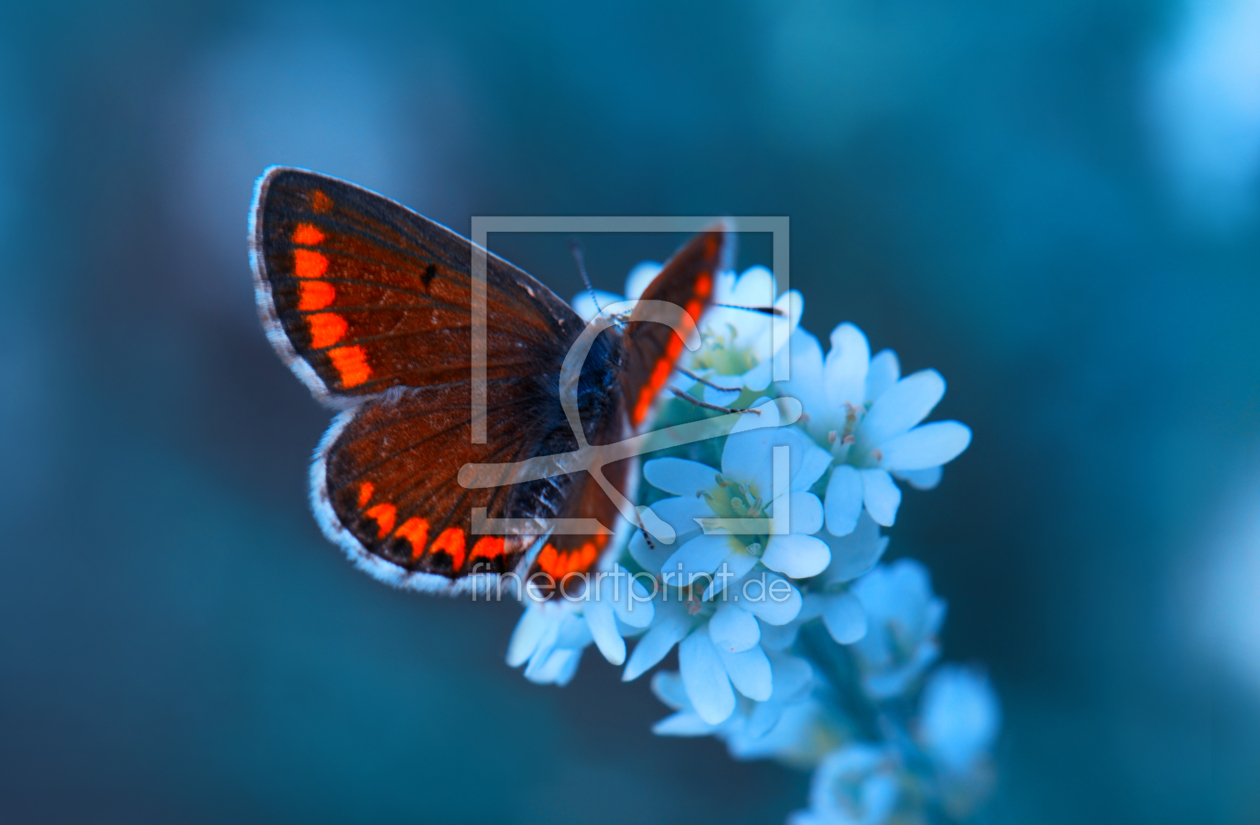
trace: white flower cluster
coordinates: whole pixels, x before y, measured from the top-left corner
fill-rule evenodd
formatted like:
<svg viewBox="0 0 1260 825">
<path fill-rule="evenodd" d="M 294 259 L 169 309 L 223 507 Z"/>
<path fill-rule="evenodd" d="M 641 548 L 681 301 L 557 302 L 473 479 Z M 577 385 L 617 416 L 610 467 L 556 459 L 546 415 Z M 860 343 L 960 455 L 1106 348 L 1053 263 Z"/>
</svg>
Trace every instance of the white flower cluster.
<svg viewBox="0 0 1260 825">
<path fill-rule="evenodd" d="M 986 676 L 976 669 L 937 664 L 945 602 L 933 593 L 926 568 L 909 558 L 880 564 L 890 541 L 880 530 L 893 525 L 903 496 L 898 481 L 923 490 L 939 484 L 943 466 L 967 449 L 971 430 L 954 420 L 923 423 L 944 395 L 945 381 L 934 369 L 901 376 L 897 356 L 888 349 L 872 356 L 865 334 L 847 322 L 832 331 L 829 351 L 799 325 L 803 302 L 798 292 L 778 296 L 771 272 L 758 266 L 738 275 L 723 272 L 716 284 L 716 307 L 701 320 L 701 349 L 685 353 L 671 385 L 710 405 L 748 409 L 721 440 L 682 447 L 644 463 L 640 494 L 668 535 L 635 531 L 612 575 L 586 588 L 581 601 L 529 605 L 513 636 L 507 660 L 536 682 L 568 683 L 584 648 L 593 642 L 627 681 L 646 673 L 677 647 L 678 672 L 656 672 L 652 690 L 674 712 L 653 728 L 660 735 L 721 737 L 735 759 L 774 758 L 814 770 L 809 808 L 790 817 L 796 824 L 915 822 L 929 809 L 961 820 L 982 802 L 992 785 L 991 749 L 1000 727 L 999 704 Z M 664 403 L 654 426 L 662 428 L 716 415 L 711 410 L 676 398 Z M 574 305 L 587 319 L 622 296 L 582 294 Z M 644 263 L 632 272 L 625 292 L 635 299 L 660 268 Z M 775 361 L 790 366 L 790 381 L 771 382 Z M 627 660 L 626 637 L 639 637 Z M 775 314 L 737 308 L 774 306 Z"/>
</svg>

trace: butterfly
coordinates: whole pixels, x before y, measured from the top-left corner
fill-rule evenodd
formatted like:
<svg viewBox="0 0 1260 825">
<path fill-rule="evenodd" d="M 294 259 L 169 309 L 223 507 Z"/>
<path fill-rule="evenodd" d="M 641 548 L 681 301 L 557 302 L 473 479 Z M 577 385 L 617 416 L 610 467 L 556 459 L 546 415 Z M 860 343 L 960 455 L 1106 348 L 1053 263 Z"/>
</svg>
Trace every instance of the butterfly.
<svg viewBox="0 0 1260 825">
<path fill-rule="evenodd" d="M 484 253 L 484 394 L 475 388 L 473 243 L 392 200 L 344 181 L 297 168 L 270 167 L 257 182 L 250 217 L 250 251 L 257 305 L 268 340 L 319 401 L 339 411 L 316 450 L 310 474 L 311 504 L 325 536 L 342 547 L 354 564 L 387 584 L 444 593 L 490 591 L 508 577 L 557 580 L 594 569 L 606 559 L 628 522 L 606 490 L 585 470 L 495 486 L 465 487 L 460 482 L 460 468 L 517 462 L 569 453 L 579 446 L 562 401 L 561 379 L 566 356 L 588 325 L 548 287 L 500 257 Z M 669 260 L 625 321 L 605 326 L 588 346 L 572 391 L 585 440 L 596 446 L 616 443 L 645 430 L 684 345 L 678 326 L 653 322 L 641 307 L 671 305 L 694 326 L 712 300 L 715 281 L 730 255 L 732 232 L 722 223 L 694 237 Z M 638 476 L 634 458 L 603 466 L 604 480 L 630 499 Z M 557 521 L 587 518 L 589 534 L 552 532 Z M 473 398 L 484 403 L 484 438 L 474 438 Z M 499 531 L 483 529 L 488 522 L 512 525 Z"/>
</svg>

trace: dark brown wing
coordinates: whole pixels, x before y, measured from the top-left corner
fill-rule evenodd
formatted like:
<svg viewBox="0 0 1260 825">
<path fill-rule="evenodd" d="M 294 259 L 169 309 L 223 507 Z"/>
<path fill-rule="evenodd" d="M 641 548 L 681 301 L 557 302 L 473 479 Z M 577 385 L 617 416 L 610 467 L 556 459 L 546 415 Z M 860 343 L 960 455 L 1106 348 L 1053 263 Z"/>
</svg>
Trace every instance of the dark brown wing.
<svg viewBox="0 0 1260 825">
<path fill-rule="evenodd" d="M 512 380 L 491 382 L 487 444 L 473 445 L 471 438 L 469 382 L 453 383 L 418 390 L 402 389 L 391 391 L 353 411 L 342 413 L 325 437 L 312 470 L 312 503 L 326 534 L 343 546 L 359 567 L 392 584 L 424 590 L 449 591 L 490 588 L 498 576 L 515 569 L 565 498 L 566 478 L 484 489 L 465 489 L 457 482 L 459 468 L 467 463 L 511 462 L 561 450 L 572 437 L 565 424 L 541 404 L 521 406 L 516 399 L 531 392 L 532 376 Z M 475 508 L 486 508 L 486 517 L 523 519 L 535 527 L 508 535 L 479 532 L 472 518 Z"/>
<path fill-rule="evenodd" d="M 285 360 L 321 400 L 345 409 L 325 436 L 312 469 L 312 501 L 321 526 L 362 567 L 388 582 L 423 589 L 453 591 L 486 584 L 517 565 L 533 539 L 521 533 L 497 536 L 474 532 L 473 510 L 484 506 L 487 518 L 529 520 L 539 535 L 564 502 L 571 479 L 547 480 L 489 490 L 465 490 L 456 480 L 463 464 L 512 461 L 577 448 L 558 401 L 558 375 L 567 347 L 583 326 L 577 315 L 548 288 L 501 259 L 487 254 L 486 313 L 486 442 L 474 444 L 471 426 L 471 242 L 395 203 L 351 184 L 301 170 L 274 167 L 259 180 L 252 216 L 252 255 L 259 308 L 269 337 Z M 619 360 L 618 339 L 602 347 L 592 365 L 608 373 Z M 590 394 L 584 410 L 595 426 L 612 414 Z"/>
<path fill-rule="evenodd" d="M 662 301 L 676 305 L 680 314 L 686 312 L 696 323 L 711 303 L 717 274 L 725 268 L 730 251 L 730 230 L 725 224 L 720 224 L 698 235 L 674 255 L 641 296 L 642 301 Z M 626 366 L 621 377 L 633 427 L 642 427 L 655 401 L 668 380 L 684 347 L 683 341 L 668 325 L 640 320 L 640 313 L 634 312 L 625 330 Z"/>
<path fill-rule="evenodd" d="M 336 179 L 294 168 L 270 168 L 257 183 L 251 219 L 251 251 L 258 307 L 270 340 L 294 371 L 320 399 L 339 407 L 395 386 L 419 387 L 469 379 L 471 355 L 471 243 L 452 231 L 370 191 Z M 563 353 L 583 324 L 573 311 L 548 288 L 501 258 L 487 254 L 487 378 L 516 373 Z"/>
</svg>

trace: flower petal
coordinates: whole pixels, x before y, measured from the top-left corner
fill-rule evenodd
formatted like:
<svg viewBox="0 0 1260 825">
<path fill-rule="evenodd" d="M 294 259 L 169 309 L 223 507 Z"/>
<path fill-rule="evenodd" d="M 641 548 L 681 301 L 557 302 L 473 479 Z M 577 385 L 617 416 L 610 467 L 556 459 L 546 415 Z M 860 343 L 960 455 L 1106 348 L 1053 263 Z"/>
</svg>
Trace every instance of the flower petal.
<svg viewBox="0 0 1260 825">
<path fill-rule="evenodd" d="M 831 348 L 827 355 L 824 366 L 824 378 L 829 404 L 834 409 L 842 407 L 846 403 L 862 405 L 865 399 L 865 386 L 869 367 L 870 351 L 866 337 L 859 328 L 850 323 L 842 323 L 831 332 Z"/>
<path fill-rule="evenodd" d="M 894 476 L 905 481 L 917 490 L 930 490 L 939 485 L 943 472 L 943 467 L 937 466 L 920 470 L 913 470 L 893 471 Z"/>
<path fill-rule="evenodd" d="M 806 659 L 788 654 L 777 654 L 770 657 L 774 684 L 774 695 L 776 699 L 790 699 L 803 692 L 810 687 L 813 681 L 813 668 Z"/>
<path fill-rule="evenodd" d="M 695 496 L 698 492 L 714 487 L 718 470 L 705 464 L 680 458 L 667 457 L 647 461 L 643 467 L 644 476 L 653 486 L 678 496 Z"/>
<path fill-rule="evenodd" d="M 650 688 L 653 694 L 664 704 L 674 710 L 683 710 L 689 708 L 689 702 L 680 674 L 676 672 L 659 671 L 651 677 Z"/>
<path fill-rule="evenodd" d="M 723 602 L 709 620 L 709 633 L 712 641 L 719 650 L 733 653 L 747 650 L 758 644 L 760 637 L 760 630 L 757 620 L 754 616 L 730 602 Z"/>
<path fill-rule="evenodd" d="M 628 549 L 632 557 L 643 569 L 654 575 L 659 574 L 665 562 L 682 544 L 667 545 L 654 538 L 650 543 L 644 531 L 638 530 L 632 536 L 628 544 Z M 698 533 L 693 529 L 688 537 L 678 537 L 683 544 Z"/>
<path fill-rule="evenodd" d="M 779 407 L 768 398 L 760 398 L 753 403 L 752 408 L 760 411 L 756 414 L 743 415 L 730 430 L 728 437 L 754 430 L 774 429 L 779 427 L 781 418 Z"/>
<path fill-rule="evenodd" d="M 866 403 L 872 403 L 897 382 L 900 376 L 899 362 L 895 352 L 888 350 L 883 350 L 871 359 L 866 382 Z"/>
<path fill-rule="evenodd" d="M 608 661 L 614 665 L 621 665 L 625 660 L 626 648 L 624 640 L 617 631 L 614 611 L 611 603 L 599 600 L 586 604 L 583 611 L 592 636 L 600 651 Z"/>
<path fill-rule="evenodd" d="M 761 265 L 755 265 L 745 270 L 735 279 L 731 293 L 723 302 L 745 307 L 766 307 L 774 304 L 776 287 L 774 277 L 769 269 Z"/>
<path fill-rule="evenodd" d="M 826 471 L 831 463 L 831 456 L 828 451 L 818 446 L 812 439 L 804 438 L 801 442 L 806 446 L 799 465 L 792 476 L 791 487 L 792 491 L 806 491 L 813 487 Z"/>
<path fill-rule="evenodd" d="M 676 644 L 684 638 L 691 629 L 694 621 L 677 600 L 667 602 L 662 601 L 658 606 L 654 623 L 638 642 L 630 656 L 622 677 L 622 681 L 631 681 L 660 662 Z"/>
<path fill-rule="evenodd" d="M 599 578 L 600 599 L 611 605 L 617 618 L 622 622 L 632 628 L 644 628 L 650 625 L 654 617 L 654 604 L 642 581 L 643 575 L 633 576 L 619 564 L 614 564 L 610 574 Z M 649 579 L 655 590 L 656 584 L 653 579 Z"/>
<path fill-rule="evenodd" d="M 768 358 L 751 369 L 743 375 L 743 384 L 749 389 L 758 392 L 764 391 L 769 386 L 772 375 L 772 367 L 773 361 Z"/>
<path fill-rule="evenodd" d="M 870 445 L 878 446 L 909 430 L 925 418 L 940 400 L 945 391 L 945 381 L 937 371 L 929 369 L 917 372 L 898 381 L 875 401 L 860 425 L 862 436 Z"/>
<path fill-rule="evenodd" d="M 822 503 L 815 494 L 805 492 L 793 492 L 786 496 L 781 496 L 774 502 L 773 507 L 787 505 L 789 512 L 789 521 L 790 531 L 795 534 L 813 534 L 822 529 L 824 521 L 824 512 Z"/>
<path fill-rule="evenodd" d="M 812 577 L 822 572 L 830 562 L 830 549 L 824 541 L 816 537 L 793 533 L 785 535 L 771 535 L 761 561 L 768 568 L 795 579 Z"/>
<path fill-rule="evenodd" d="M 822 474 L 830 462 L 830 455 L 799 429 L 792 427 L 745 429 L 740 432 L 741 419 L 732 430 L 724 448 L 722 458 L 722 474 L 731 479 L 756 485 L 759 494 L 766 497 L 782 495 L 783 491 L 772 490 L 773 456 L 775 447 L 788 447 L 789 490 L 794 491 L 808 490 Z M 776 407 L 770 403 L 756 408 L 765 411 Z"/>
<path fill-rule="evenodd" d="M 730 554 L 724 562 L 714 572 L 713 580 L 707 586 L 701 597 L 705 601 L 711 600 L 723 591 L 729 582 L 737 581 L 750 571 L 758 562 L 758 558 L 744 551 L 738 551 Z"/>
<path fill-rule="evenodd" d="M 790 290 L 779 297 L 774 303 L 776 314 L 771 318 L 770 331 L 771 340 L 767 341 L 767 349 L 777 356 L 790 342 L 793 334 L 798 328 L 803 309 L 803 295 L 797 290 Z"/>
<path fill-rule="evenodd" d="M 860 600 L 851 593 L 845 592 L 831 595 L 826 600 L 823 607 L 822 617 L 827 630 L 835 641 L 840 644 L 850 644 L 859 640 L 867 633 L 867 616 Z"/>
<path fill-rule="evenodd" d="M 626 283 L 626 297 L 631 300 L 636 300 L 640 298 L 647 287 L 661 271 L 662 264 L 650 261 L 644 261 L 634 267 L 628 275 Z"/>
<path fill-rule="evenodd" d="M 720 390 L 708 385 L 698 384 L 700 392 L 691 394 L 697 395 L 706 403 L 729 408 L 740 396 L 742 392 L 742 387 L 738 389 Z M 710 380 L 723 387 L 741 383 L 738 376 L 713 376 Z"/>
<path fill-rule="evenodd" d="M 509 667 L 517 667 L 524 663 L 532 656 L 549 629 L 554 632 L 556 623 L 540 609 L 527 608 L 521 616 L 511 636 L 506 660 Z"/>
<path fill-rule="evenodd" d="M 880 449 L 882 456 L 880 466 L 895 470 L 920 470 L 938 466 L 953 460 L 966 449 L 971 440 L 971 430 L 957 421 L 941 421 L 919 426 L 883 444 Z"/>
<path fill-rule="evenodd" d="M 652 512 L 659 518 L 670 525 L 678 536 L 700 529 L 694 519 L 714 517 L 712 509 L 704 499 L 693 495 L 682 495 L 660 500 L 649 506 Z M 716 471 L 709 467 L 712 474 L 716 476 Z"/>
<path fill-rule="evenodd" d="M 776 385 L 779 395 L 797 398 L 809 414 L 811 423 L 823 419 L 828 404 L 823 379 L 823 359 L 822 350 L 817 338 L 805 330 L 798 328 L 790 336 L 787 346 L 776 354 L 776 358 L 788 357 L 789 379 Z"/>
<path fill-rule="evenodd" d="M 877 523 L 883 526 L 891 526 L 895 521 L 896 513 L 901 501 L 901 492 L 886 470 L 877 469 L 860 470 L 862 476 L 866 509 Z"/>
<path fill-rule="evenodd" d="M 760 646 L 755 646 L 740 653 L 731 653 L 719 648 L 717 651 L 731 682 L 740 693 L 756 701 L 765 701 L 769 699 L 773 690 L 772 672 L 769 660 Z"/>
<path fill-rule="evenodd" d="M 539 684 L 553 684 L 564 686 L 571 680 L 576 671 L 583 649 L 565 648 L 555 648 L 546 656 L 533 659 L 525 669 L 524 676 L 530 681 Z"/>
<path fill-rule="evenodd" d="M 757 575 L 750 577 L 739 583 L 734 596 L 741 608 L 751 613 L 771 625 L 784 625 L 794 620 L 801 611 L 803 601 L 800 591 L 784 578 L 763 569 Z"/>
<path fill-rule="evenodd" d="M 856 529 L 848 535 L 839 538 L 824 536 L 831 549 L 832 560 L 824 575 L 829 583 L 847 582 L 856 579 L 872 569 L 882 556 L 889 542 L 889 538 L 880 535 L 880 526 L 865 512 L 859 519 Z"/>
<path fill-rule="evenodd" d="M 799 631 L 799 623 L 790 620 L 782 625 L 775 625 L 760 619 L 762 623 L 760 642 L 763 649 L 777 651 L 785 650 L 795 642 Z"/>
<path fill-rule="evenodd" d="M 861 512 L 864 492 L 862 478 L 858 470 L 850 465 L 840 465 L 834 468 L 825 493 L 825 521 L 827 529 L 833 536 L 843 536 L 853 532 Z"/>
<path fill-rule="evenodd" d="M 690 576 L 710 574 L 717 570 L 728 557 L 738 551 L 736 538 L 728 535 L 698 535 L 679 547 L 666 561 L 662 568 L 662 574 L 671 574 L 671 579 L 665 582 L 674 586 L 687 586 Z"/>
<path fill-rule="evenodd" d="M 712 643 L 708 632 L 700 630 L 690 634 L 679 646 L 679 663 L 683 682 L 688 698 L 699 716 L 708 724 L 715 725 L 725 721 L 735 709 L 735 696 L 725 667 L 718 651 Z"/>
<path fill-rule="evenodd" d="M 711 735 L 714 731 L 713 726 L 709 725 L 694 712 L 684 711 L 675 713 L 654 724 L 651 729 L 654 734 L 661 736 L 704 736 Z"/>
</svg>

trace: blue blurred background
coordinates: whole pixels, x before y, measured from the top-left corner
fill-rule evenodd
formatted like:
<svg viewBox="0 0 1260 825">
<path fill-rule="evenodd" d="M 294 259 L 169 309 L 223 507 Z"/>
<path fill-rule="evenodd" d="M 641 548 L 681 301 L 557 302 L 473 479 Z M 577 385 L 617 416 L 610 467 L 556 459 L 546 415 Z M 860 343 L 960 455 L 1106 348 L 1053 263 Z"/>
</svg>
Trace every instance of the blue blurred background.
<svg viewBox="0 0 1260 825">
<path fill-rule="evenodd" d="M 733 764 L 716 741 L 653 738 L 648 726 L 666 713 L 642 681 L 622 686 L 617 671 L 591 654 L 569 688 L 532 686 L 502 661 L 518 609 L 395 592 L 354 571 L 321 536 L 305 504 L 307 459 L 329 418 L 268 347 L 254 313 L 246 252 L 246 214 L 254 178 L 270 163 L 305 166 L 366 184 L 466 233 L 471 215 L 742 214 L 791 216 L 792 285 L 806 293 L 805 326 L 821 336 L 850 319 L 912 370 L 936 366 L 950 383 L 938 415 L 968 422 L 976 438 L 935 493 L 909 493 L 890 550 L 926 561 L 950 607 L 944 638 L 946 658 L 986 663 L 1005 705 L 998 790 L 984 823 L 1260 822 L 1260 323 L 1260 1 L 1029 0 L 1025 3 L 789 0 L 714 4 L 420 4 L 367 2 L 7 3 L 0 12 L 0 609 L 0 820 L 7 822 L 777 822 L 805 801 L 807 777 L 770 763 Z M 677 238 L 589 236 L 586 254 L 596 285 L 616 290 L 633 262 L 666 256 Z M 494 246 L 570 297 L 580 287 L 565 238 L 491 238 Z M 762 261 L 769 246 L 750 238 L 740 264 Z"/>
</svg>

